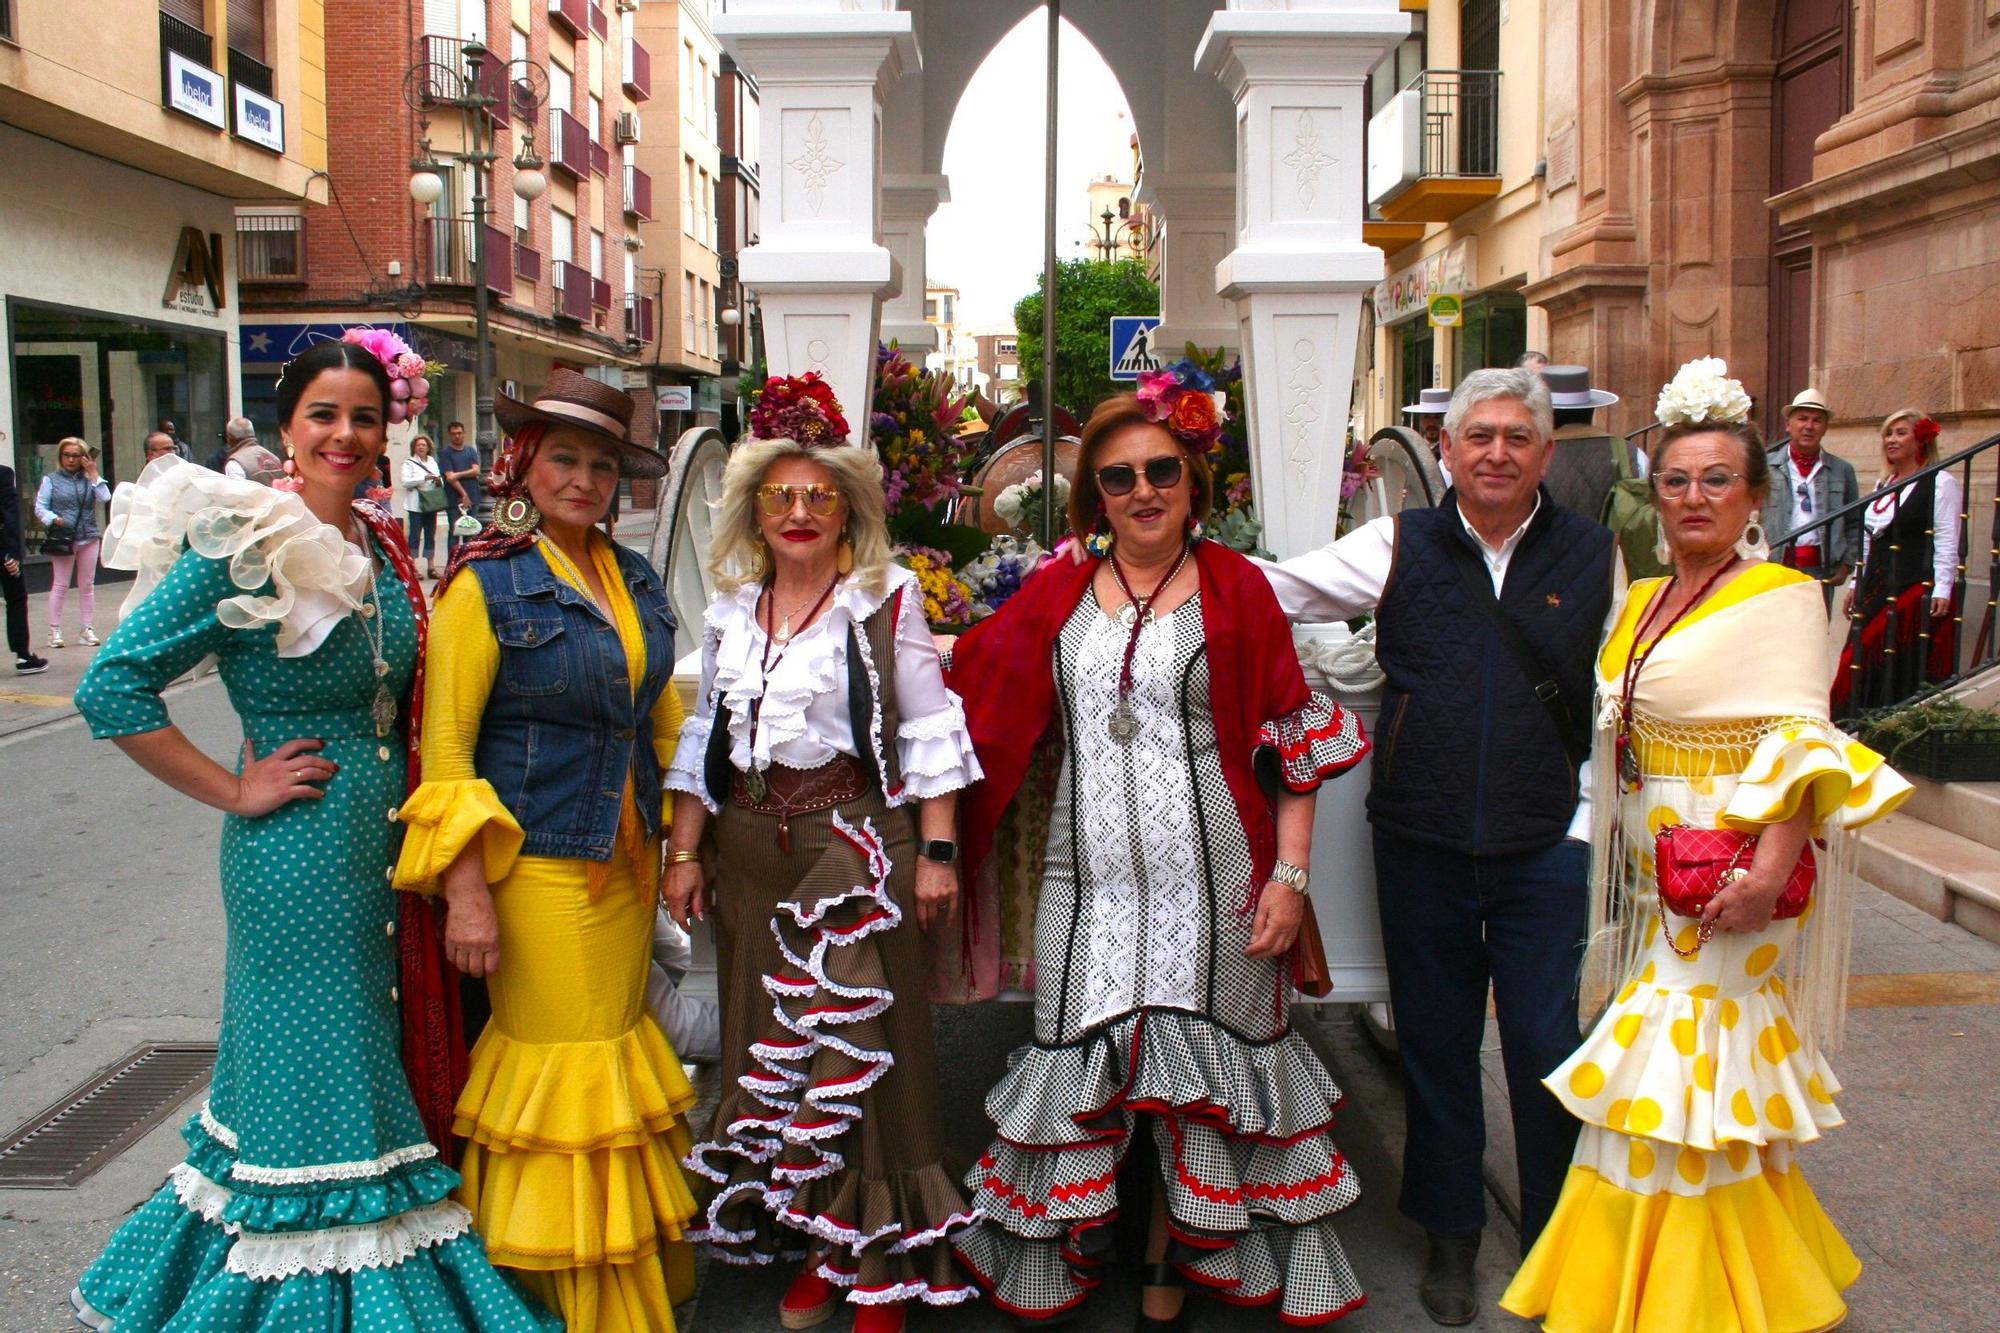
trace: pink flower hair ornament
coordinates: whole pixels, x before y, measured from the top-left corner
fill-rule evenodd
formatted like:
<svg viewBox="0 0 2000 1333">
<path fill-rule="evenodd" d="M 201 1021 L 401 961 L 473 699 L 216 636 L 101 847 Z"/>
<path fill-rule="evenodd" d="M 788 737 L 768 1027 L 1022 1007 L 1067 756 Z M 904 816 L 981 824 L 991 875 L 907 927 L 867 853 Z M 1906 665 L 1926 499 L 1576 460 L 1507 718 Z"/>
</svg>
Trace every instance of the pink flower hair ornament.
<svg viewBox="0 0 2000 1333">
<path fill-rule="evenodd" d="M 355 326 L 344 330 L 342 341 L 361 346 L 381 362 L 390 379 L 389 423 L 396 424 L 415 419 L 427 409 L 430 390 L 427 363 L 406 341 L 392 331 L 368 326 Z"/>
<path fill-rule="evenodd" d="M 1211 390 L 1182 376 L 1177 370 L 1140 372 L 1138 377 L 1136 395 L 1149 420 L 1162 425 L 1178 439 L 1205 452 L 1213 446 L 1227 420 L 1224 393 Z"/>
</svg>

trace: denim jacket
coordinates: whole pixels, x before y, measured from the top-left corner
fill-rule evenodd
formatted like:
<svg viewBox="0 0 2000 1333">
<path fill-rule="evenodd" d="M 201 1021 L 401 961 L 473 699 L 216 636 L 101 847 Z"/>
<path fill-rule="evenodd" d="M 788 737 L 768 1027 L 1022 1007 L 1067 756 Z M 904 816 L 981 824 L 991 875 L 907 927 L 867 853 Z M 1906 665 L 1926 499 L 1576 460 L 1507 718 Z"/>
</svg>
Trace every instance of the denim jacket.
<svg viewBox="0 0 2000 1333">
<path fill-rule="evenodd" d="M 506 559 L 477 561 L 470 566 L 481 582 L 490 624 L 500 646 L 500 664 L 475 747 L 475 767 L 525 830 L 523 854 L 607 861 L 613 855 L 625 782 L 629 773 L 646 836 L 658 835 L 662 812 L 661 768 L 653 744 L 652 711 L 674 670 L 674 623 L 663 583 L 639 554 L 620 548 L 616 555 L 638 612 L 646 647 L 646 673 L 635 694 L 615 624 L 588 598 L 555 575 L 540 552 L 529 547 Z"/>
</svg>

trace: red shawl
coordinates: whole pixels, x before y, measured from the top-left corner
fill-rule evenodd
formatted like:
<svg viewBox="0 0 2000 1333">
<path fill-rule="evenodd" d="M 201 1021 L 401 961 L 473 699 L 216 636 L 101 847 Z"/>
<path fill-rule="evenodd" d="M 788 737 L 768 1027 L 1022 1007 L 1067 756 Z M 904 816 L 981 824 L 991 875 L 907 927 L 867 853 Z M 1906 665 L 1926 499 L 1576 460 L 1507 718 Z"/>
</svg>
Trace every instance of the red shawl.
<svg viewBox="0 0 2000 1333">
<path fill-rule="evenodd" d="M 451 1131 L 455 1103 L 468 1075 L 468 1062 L 456 973 L 444 959 L 442 916 L 435 901 L 421 894 L 399 893 L 398 930 L 403 1062 L 427 1135 L 448 1165 L 455 1160 Z M 428 609 L 402 527 L 383 505 L 357 501 L 352 508 L 372 531 L 404 589 L 415 614 L 418 632 L 417 657 L 407 706 L 406 795 L 421 782 L 420 747 Z"/>
<path fill-rule="evenodd" d="M 960 798 L 963 883 L 975 885 L 1002 814 L 1019 789 L 1035 748 L 1057 709 L 1052 655 L 1056 638 L 1086 592 L 1100 562 L 1093 558 L 1077 565 L 1064 556 L 1036 571 L 998 613 L 957 638 L 946 683 L 961 696 L 984 777 Z M 1222 770 L 1243 825 L 1253 863 L 1252 890 L 1267 879 L 1276 858 L 1276 822 L 1271 803 L 1255 778 L 1253 759 L 1261 726 L 1305 706 L 1310 693 L 1293 645 L 1289 625 L 1264 575 L 1242 555 L 1206 539 L 1194 548 L 1210 682 L 1210 698 Z"/>
</svg>

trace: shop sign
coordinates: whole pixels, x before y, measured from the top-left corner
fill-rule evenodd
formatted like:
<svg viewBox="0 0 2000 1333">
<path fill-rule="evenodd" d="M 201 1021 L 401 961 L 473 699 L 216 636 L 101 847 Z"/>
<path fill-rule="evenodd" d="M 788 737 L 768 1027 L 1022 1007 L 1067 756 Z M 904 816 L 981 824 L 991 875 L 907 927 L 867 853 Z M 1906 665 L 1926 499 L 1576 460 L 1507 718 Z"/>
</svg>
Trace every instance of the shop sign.
<svg viewBox="0 0 2000 1333">
<path fill-rule="evenodd" d="M 643 369 L 628 369 L 624 370 L 622 380 L 623 386 L 626 390 L 643 389 L 647 387 L 650 372 Z"/>
<path fill-rule="evenodd" d="M 279 154 L 285 151 L 284 107 L 282 103 L 237 83 L 233 87 L 235 132 L 237 136 L 255 145 Z"/>
<path fill-rule="evenodd" d="M 1422 128 L 1424 123 L 1420 92 L 1406 89 L 1391 97 L 1383 108 L 1372 117 L 1367 127 L 1365 176 L 1367 197 L 1370 205 L 1379 205 L 1416 182 L 1422 175 Z"/>
<path fill-rule="evenodd" d="M 662 386 L 657 393 L 656 401 L 658 410 L 662 412 L 689 412 L 694 410 L 695 392 L 693 386 L 683 385 Z"/>
<path fill-rule="evenodd" d="M 1433 295 L 1463 295 L 1467 289 L 1470 275 L 1474 272 L 1474 238 L 1468 237 L 1391 275 L 1375 287 L 1374 302 L 1378 324 L 1391 324 L 1428 312 Z"/>
<path fill-rule="evenodd" d="M 222 75 L 170 49 L 166 54 L 166 103 L 168 107 L 222 130 L 227 125 L 225 81 Z"/>
<path fill-rule="evenodd" d="M 1428 307 L 1430 326 L 1434 328 L 1457 328 L 1463 323 L 1463 302 L 1459 296 L 1439 293 L 1431 296 Z"/>
<path fill-rule="evenodd" d="M 163 307 L 181 313 L 218 317 L 225 304 L 225 284 L 220 235 L 204 233 L 195 226 L 184 226 L 181 230 L 173 262 L 163 294 Z"/>
</svg>

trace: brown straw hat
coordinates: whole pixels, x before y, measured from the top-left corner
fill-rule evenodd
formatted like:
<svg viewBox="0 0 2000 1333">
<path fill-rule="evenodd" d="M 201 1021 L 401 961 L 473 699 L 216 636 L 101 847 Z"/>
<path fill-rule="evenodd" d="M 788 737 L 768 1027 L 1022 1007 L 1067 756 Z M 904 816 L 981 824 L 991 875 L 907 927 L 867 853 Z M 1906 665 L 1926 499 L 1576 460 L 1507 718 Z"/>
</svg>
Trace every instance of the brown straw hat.
<svg viewBox="0 0 2000 1333">
<path fill-rule="evenodd" d="M 636 406 L 632 397 L 620 390 L 568 369 L 555 369 L 531 403 L 524 403 L 496 391 L 493 411 L 502 429 L 511 437 L 530 424 L 559 425 L 578 429 L 590 436 L 616 446 L 622 476 L 648 478 L 663 477 L 669 468 L 666 459 L 657 451 L 632 440 L 631 425 Z"/>
</svg>

